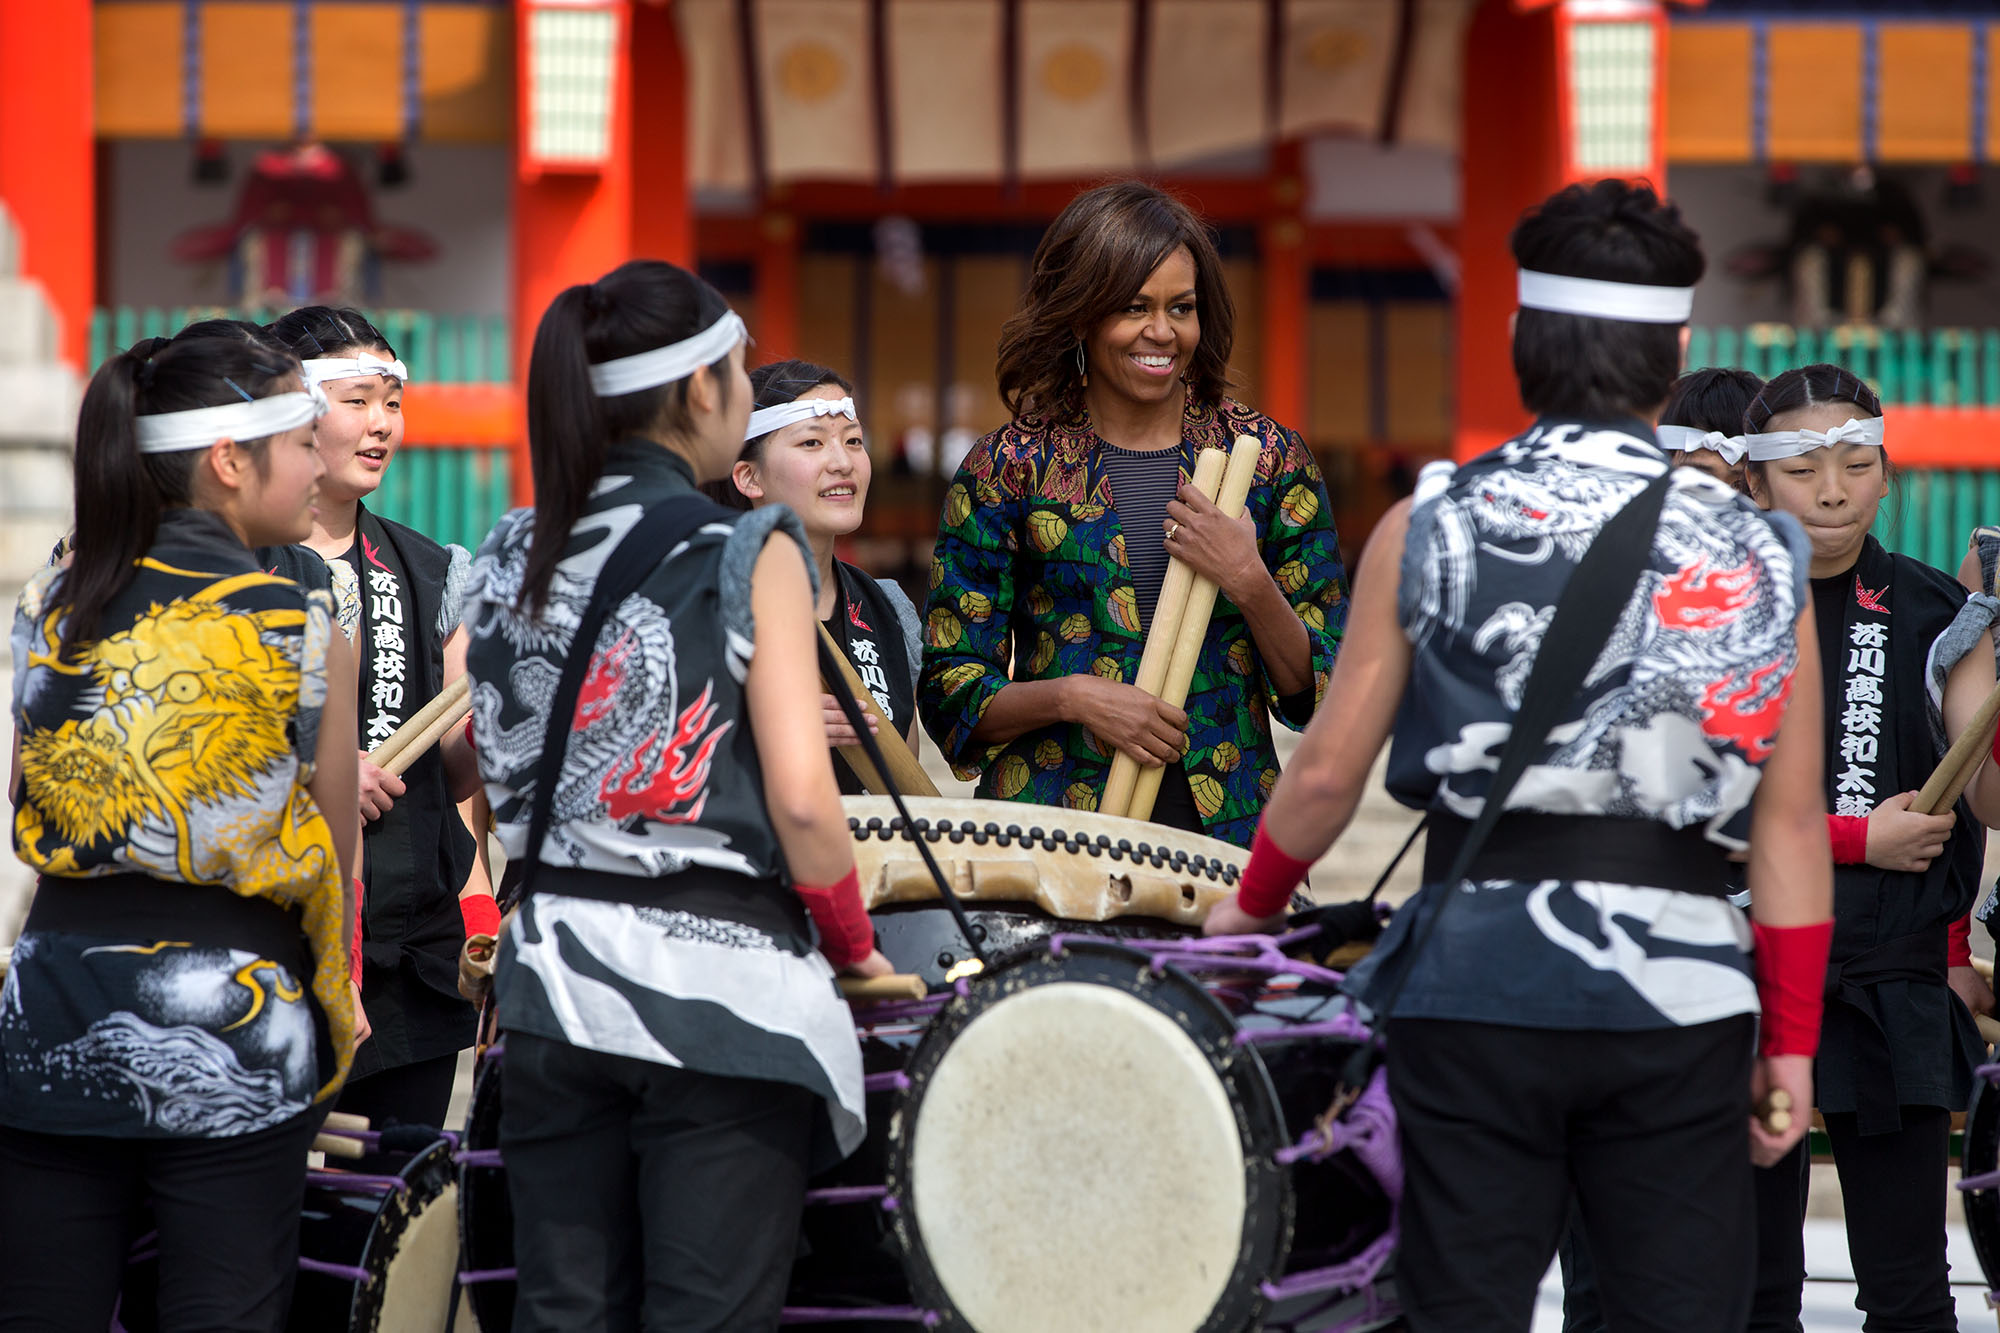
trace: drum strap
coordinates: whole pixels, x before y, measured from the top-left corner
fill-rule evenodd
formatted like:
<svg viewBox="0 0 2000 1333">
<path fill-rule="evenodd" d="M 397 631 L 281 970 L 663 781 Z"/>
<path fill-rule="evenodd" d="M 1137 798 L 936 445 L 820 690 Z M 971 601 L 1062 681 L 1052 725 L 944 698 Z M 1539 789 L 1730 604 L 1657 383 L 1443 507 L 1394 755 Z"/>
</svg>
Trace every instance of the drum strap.
<svg viewBox="0 0 2000 1333">
<path fill-rule="evenodd" d="M 1453 887 L 1464 880 L 1505 811 L 1507 796 L 1576 698 L 1627 607 L 1647 565 L 1672 475 L 1669 467 L 1607 521 L 1570 576 L 1537 653 L 1479 816 L 1466 828 L 1441 884 Z M 1447 891 L 1438 893 L 1375 1010 L 1374 1024 L 1385 1023 L 1440 917 L 1457 894 Z M 1358 1097 L 1382 1058 L 1378 1042 L 1361 1044 L 1342 1075 L 1343 1089 Z"/>
<path fill-rule="evenodd" d="M 833 653 L 826 636 L 820 635 L 817 644 L 820 670 L 824 685 L 831 692 L 869 759 L 876 769 L 909 834 L 971 954 L 984 970 L 989 960 L 963 906 L 929 847 L 928 840 L 918 829 L 877 741 L 867 724 L 867 719 Z"/>
<path fill-rule="evenodd" d="M 503 912 L 525 898 L 532 889 L 573 724 L 575 711 L 598 636 L 612 609 L 623 603 L 662 561 L 705 522 L 731 513 L 702 494 L 674 496 L 645 511 L 604 561 L 571 641 L 549 712 L 535 776 L 535 787 L 527 838 L 521 856 L 510 861 L 497 894 Z"/>
</svg>

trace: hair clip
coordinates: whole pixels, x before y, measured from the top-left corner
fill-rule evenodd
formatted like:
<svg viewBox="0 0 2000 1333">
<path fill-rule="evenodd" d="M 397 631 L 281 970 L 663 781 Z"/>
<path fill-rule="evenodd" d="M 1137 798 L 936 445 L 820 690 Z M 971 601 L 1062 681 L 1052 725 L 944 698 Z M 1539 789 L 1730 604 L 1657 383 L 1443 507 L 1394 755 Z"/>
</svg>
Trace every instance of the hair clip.
<svg viewBox="0 0 2000 1333">
<path fill-rule="evenodd" d="M 229 377 L 223 377 L 224 383 L 234 390 L 240 397 L 246 403 L 255 401 L 254 397 Z"/>
</svg>

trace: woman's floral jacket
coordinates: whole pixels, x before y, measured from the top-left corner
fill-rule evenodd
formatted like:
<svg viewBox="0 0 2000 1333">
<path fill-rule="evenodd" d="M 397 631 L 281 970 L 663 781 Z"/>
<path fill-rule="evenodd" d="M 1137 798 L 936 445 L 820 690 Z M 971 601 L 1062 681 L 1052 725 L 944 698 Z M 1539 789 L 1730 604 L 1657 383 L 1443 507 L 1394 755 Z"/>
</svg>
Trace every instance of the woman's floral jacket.
<svg viewBox="0 0 2000 1333">
<path fill-rule="evenodd" d="M 1113 754 L 1087 727 L 1055 724 L 992 747 L 968 739 L 994 695 L 1009 682 L 1091 673 L 1116 681 L 1133 681 L 1144 645 L 1122 532 L 1093 429 L 1081 415 L 1057 424 L 1026 418 L 982 438 L 967 457 L 947 494 L 931 574 L 919 695 L 920 716 L 956 772 L 979 780 L 977 795 L 1088 810 L 1096 809 Z M 1249 501 L 1263 561 L 1309 630 L 1314 690 L 1280 699 L 1262 665 L 1247 624 L 1226 597 L 1218 598 L 1186 706 L 1190 731 L 1183 761 L 1208 834 L 1246 847 L 1279 773 L 1267 715 L 1302 730 L 1323 697 L 1344 628 L 1346 584 L 1323 478 L 1299 435 L 1232 400 L 1210 405 L 1190 403 L 1183 422 L 1182 475 L 1188 476 L 1199 448 L 1227 448 L 1239 434 L 1253 434 L 1264 443 Z"/>
</svg>

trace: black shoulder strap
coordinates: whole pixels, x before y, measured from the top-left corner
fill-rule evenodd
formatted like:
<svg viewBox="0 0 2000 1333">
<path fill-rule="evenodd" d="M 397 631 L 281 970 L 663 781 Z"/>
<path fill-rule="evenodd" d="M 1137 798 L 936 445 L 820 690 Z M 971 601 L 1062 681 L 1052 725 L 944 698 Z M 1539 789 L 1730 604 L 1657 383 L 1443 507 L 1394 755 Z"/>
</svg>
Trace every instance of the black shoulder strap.
<svg viewBox="0 0 2000 1333">
<path fill-rule="evenodd" d="M 1462 882 L 1491 832 L 1505 812 L 1506 800 L 1522 774 L 1574 700 L 1625 611 L 1647 565 L 1672 475 L 1669 467 L 1607 521 L 1571 575 L 1539 647 L 1482 809 L 1461 845 L 1444 882 L 1449 887 Z M 1442 912 L 1456 894 L 1446 889 L 1431 908 L 1389 988 L 1376 1007 L 1378 1018 L 1387 1018 Z"/>
<path fill-rule="evenodd" d="M 528 835 L 521 855 L 509 864 L 498 895 L 504 909 L 528 896 L 538 867 L 578 701 L 596 641 L 609 614 L 639 587 L 661 560 L 705 522 L 729 513 L 704 495 L 688 494 L 671 498 L 644 512 L 605 560 L 571 641 L 550 709 L 537 768 Z"/>
</svg>

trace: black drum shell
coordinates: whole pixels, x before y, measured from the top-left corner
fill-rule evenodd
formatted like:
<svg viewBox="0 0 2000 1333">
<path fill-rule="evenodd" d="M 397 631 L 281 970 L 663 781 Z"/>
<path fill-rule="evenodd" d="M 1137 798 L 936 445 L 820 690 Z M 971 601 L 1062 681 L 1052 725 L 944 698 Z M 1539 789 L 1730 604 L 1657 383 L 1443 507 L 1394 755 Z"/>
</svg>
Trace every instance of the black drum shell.
<svg viewBox="0 0 2000 1333">
<path fill-rule="evenodd" d="M 1963 1132 L 1961 1159 L 1961 1180 L 2000 1171 L 2000 1087 L 1996 1087 L 1991 1077 L 1983 1072 L 1975 1079 Z M 1961 1192 L 1961 1201 L 1968 1232 L 1989 1289 L 2000 1289 L 2000 1187 Z"/>
</svg>

